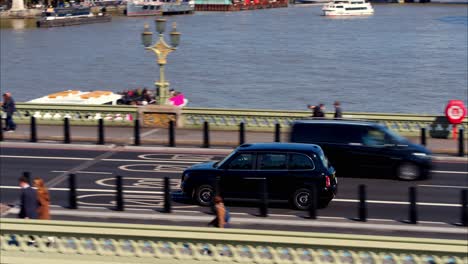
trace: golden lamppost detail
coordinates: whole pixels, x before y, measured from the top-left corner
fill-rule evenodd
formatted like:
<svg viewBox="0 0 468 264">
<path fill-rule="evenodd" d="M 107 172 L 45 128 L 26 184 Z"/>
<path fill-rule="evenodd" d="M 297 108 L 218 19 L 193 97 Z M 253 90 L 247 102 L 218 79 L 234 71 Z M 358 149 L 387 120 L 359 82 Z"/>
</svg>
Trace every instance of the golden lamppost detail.
<svg viewBox="0 0 468 264">
<path fill-rule="evenodd" d="M 169 45 L 165 42 L 163 34 L 165 30 L 166 23 L 166 19 L 155 19 L 156 26 L 156 30 L 159 34 L 159 38 L 156 44 L 152 45 L 152 37 L 153 33 L 149 29 L 149 25 L 147 24 L 144 25 L 144 31 L 142 34 L 142 42 L 146 49 L 152 51 L 156 54 L 157 58 L 157 62 L 160 68 L 160 77 L 159 81 L 155 82 L 156 89 L 156 93 L 158 98 L 158 104 L 162 105 L 167 104 L 169 97 L 169 84 L 165 78 L 164 68 L 167 61 L 166 59 L 168 54 L 176 50 L 176 47 L 179 45 L 181 33 L 177 32 L 176 28 L 176 24 L 174 21 L 172 30 L 170 33 L 170 37 L 171 45 Z"/>
</svg>

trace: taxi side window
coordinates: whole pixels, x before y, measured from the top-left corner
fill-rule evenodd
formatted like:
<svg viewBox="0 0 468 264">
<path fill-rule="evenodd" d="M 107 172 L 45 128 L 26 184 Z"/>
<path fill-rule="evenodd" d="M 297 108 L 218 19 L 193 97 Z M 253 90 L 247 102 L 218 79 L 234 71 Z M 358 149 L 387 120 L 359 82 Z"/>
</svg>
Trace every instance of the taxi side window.
<svg viewBox="0 0 468 264">
<path fill-rule="evenodd" d="M 290 154 L 289 157 L 289 161 L 288 166 L 290 170 L 312 170 L 314 169 L 314 165 L 311 159 L 305 155 L 301 154 Z"/>
<path fill-rule="evenodd" d="M 371 128 L 366 131 L 365 132 L 362 138 L 362 143 L 367 146 L 381 146 L 385 144 L 385 134 L 383 131 Z"/>
<path fill-rule="evenodd" d="M 262 170 L 286 170 L 287 168 L 287 155 L 285 154 L 278 154 L 274 153 L 276 154 L 262 154 L 260 155 L 259 164 L 259 169 Z"/>
<path fill-rule="evenodd" d="M 251 170 L 253 167 L 253 154 L 243 153 L 245 154 L 240 154 L 233 159 L 229 164 L 227 167 L 227 169 L 234 170 Z"/>
</svg>

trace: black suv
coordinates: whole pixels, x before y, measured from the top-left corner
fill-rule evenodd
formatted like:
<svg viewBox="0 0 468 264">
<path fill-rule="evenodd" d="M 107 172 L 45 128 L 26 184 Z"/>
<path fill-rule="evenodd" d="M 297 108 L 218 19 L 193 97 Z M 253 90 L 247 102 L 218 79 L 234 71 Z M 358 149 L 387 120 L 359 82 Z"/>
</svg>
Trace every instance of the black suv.
<svg viewBox="0 0 468 264">
<path fill-rule="evenodd" d="M 428 177 L 432 162 L 430 152 L 423 146 L 412 143 L 380 124 L 371 122 L 346 120 L 304 120 L 293 122 L 290 138 L 291 142 L 306 143 L 316 144 L 321 146 L 331 163 L 339 171 L 339 176 L 370 177 L 378 178 L 383 177 L 396 177 L 402 180 L 411 180 L 422 179 Z"/>
<path fill-rule="evenodd" d="M 240 199 L 244 200 L 259 199 L 265 180 L 269 200 L 288 200 L 298 209 L 307 209 L 311 202 L 311 189 L 315 187 L 317 191 L 319 208 L 326 207 L 336 194 L 337 186 L 337 181 L 334 168 L 330 166 L 322 150 L 319 146 L 311 144 L 281 143 L 255 143 L 251 144 L 244 144 L 238 147 L 229 155 L 220 162 L 212 162 L 195 165 L 185 170 L 182 175 L 181 188 L 184 196 L 192 198 L 196 202 L 204 206 L 211 205 L 216 186 L 219 185 L 221 195 L 227 200 Z"/>
</svg>

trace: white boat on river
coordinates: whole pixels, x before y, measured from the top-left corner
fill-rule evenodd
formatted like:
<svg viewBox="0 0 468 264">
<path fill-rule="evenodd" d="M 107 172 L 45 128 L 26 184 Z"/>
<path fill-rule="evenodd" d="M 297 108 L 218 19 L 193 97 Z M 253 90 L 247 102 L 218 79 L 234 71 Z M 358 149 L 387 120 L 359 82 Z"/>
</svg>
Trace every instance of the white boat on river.
<svg viewBox="0 0 468 264">
<path fill-rule="evenodd" d="M 27 103 L 48 104 L 67 104 L 90 105 L 118 105 L 118 100 L 122 98 L 122 95 L 114 93 L 110 91 L 95 91 L 85 92 L 74 90 L 68 90 L 50 94 L 30 101 Z"/>
<path fill-rule="evenodd" d="M 365 2 L 365 0 L 335 0 L 324 5 L 322 9 L 324 16 L 350 16 L 371 15 L 375 12 L 372 6 L 369 2 Z"/>
</svg>

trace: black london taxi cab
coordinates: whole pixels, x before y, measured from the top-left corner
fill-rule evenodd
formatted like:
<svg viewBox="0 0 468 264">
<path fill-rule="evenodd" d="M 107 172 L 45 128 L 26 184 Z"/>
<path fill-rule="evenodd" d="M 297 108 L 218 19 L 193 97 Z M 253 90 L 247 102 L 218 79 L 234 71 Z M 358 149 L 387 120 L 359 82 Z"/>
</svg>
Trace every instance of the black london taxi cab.
<svg viewBox="0 0 468 264">
<path fill-rule="evenodd" d="M 185 170 L 182 175 L 181 186 L 183 196 L 191 198 L 197 203 L 204 206 L 211 205 L 216 187 L 225 200 L 259 199 L 263 193 L 262 188 L 266 185 L 269 200 L 287 200 L 297 209 L 305 210 L 310 206 L 313 189 L 316 190 L 318 206 L 322 208 L 326 207 L 336 194 L 337 190 L 337 179 L 335 175 L 335 170 L 329 163 L 322 150 L 318 145 L 293 143 L 253 143 L 240 145 L 230 155 L 218 162 L 211 162 L 195 165 Z"/>
</svg>

